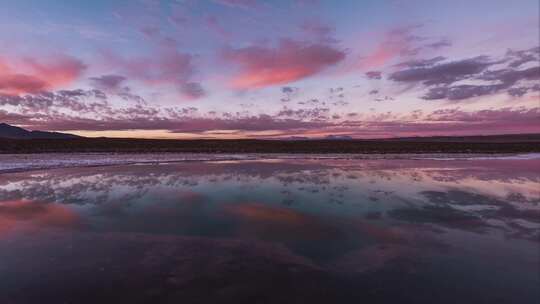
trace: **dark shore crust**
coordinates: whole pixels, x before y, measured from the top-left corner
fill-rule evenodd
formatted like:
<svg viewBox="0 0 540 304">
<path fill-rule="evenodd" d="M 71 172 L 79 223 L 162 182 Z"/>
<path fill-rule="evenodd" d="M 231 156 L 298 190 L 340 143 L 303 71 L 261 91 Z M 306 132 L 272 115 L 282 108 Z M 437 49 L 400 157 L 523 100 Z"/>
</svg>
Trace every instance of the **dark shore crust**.
<svg viewBox="0 0 540 304">
<path fill-rule="evenodd" d="M 139 139 L 81 138 L 83 139 L 34 139 L 28 140 L 6 139 L 0 139 L 0 153 L 70 153 L 99 152 L 132 153 L 145 153 L 168 152 L 183 153 L 315 153 L 375 153 L 379 154 L 390 153 L 517 153 L 540 152 L 540 141 L 520 141 L 501 139 L 484 140 L 480 139 L 454 138 L 443 139 L 443 138 L 380 140 L 305 140 L 289 141 L 267 140 L 175 140 Z"/>
</svg>

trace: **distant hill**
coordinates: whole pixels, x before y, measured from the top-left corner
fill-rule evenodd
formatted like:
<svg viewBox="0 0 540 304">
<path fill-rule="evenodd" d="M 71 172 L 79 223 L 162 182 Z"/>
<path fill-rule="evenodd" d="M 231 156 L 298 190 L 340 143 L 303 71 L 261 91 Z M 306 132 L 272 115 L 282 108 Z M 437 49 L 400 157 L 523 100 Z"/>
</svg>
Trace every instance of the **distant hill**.
<svg viewBox="0 0 540 304">
<path fill-rule="evenodd" d="M 494 143 L 517 142 L 522 142 L 520 143 L 529 142 L 540 143 L 540 134 L 503 134 L 499 135 L 483 135 L 461 136 L 443 136 L 421 137 L 403 137 L 380 139 L 373 139 L 370 141 L 383 141 L 406 142 L 430 142 L 434 143 L 441 142 L 470 143 Z"/>
<path fill-rule="evenodd" d="M 38 131 L 29 131 L 25 129 L 4 123 L 0 123 L 0 138 L 17 139 L 69 139 L 82 138 L 79 136 L 71 134 L 54 132 Z"/>
<path fill-rule="evenodd" d="M 353 138 L 351 136 L 345 135 L 328 135 L 323 139 L 330 140 L 352 140 Z"/>
</svg>

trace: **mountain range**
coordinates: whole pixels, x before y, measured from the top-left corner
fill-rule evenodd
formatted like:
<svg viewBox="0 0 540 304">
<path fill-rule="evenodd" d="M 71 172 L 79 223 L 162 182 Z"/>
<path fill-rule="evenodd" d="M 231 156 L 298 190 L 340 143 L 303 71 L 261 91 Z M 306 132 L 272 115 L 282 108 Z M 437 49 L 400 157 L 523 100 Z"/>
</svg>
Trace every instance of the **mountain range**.
<svg viewBox="0 0 540 304">
<path fill-rule="evenodd" d="M 31 131 L 4 123 L 0 123 L 0 138 L 19 139 L 69 139 L 82 138 L 76 135 L 64 133 L 55 132 L 39 131 Z"/>
</svg>

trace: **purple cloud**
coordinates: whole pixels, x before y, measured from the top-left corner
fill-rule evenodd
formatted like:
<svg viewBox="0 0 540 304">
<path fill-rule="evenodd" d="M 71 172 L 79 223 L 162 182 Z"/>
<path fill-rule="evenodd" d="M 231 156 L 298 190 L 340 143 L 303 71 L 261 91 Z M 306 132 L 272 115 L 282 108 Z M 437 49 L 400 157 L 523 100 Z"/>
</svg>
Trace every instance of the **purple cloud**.
<svg viewBox="0 0 540 304">
<path fill-rule="evenodd" d="M 474 58 L 444 63 L 422 67 L 407 69 L 391 73 L 388 79 L 399 82 L 421 82 L 426 85 L 445 84 L 449 84 L 464 79 L 469 76 L 478 74 L 490 66 L 494 64 L 487 56 L 480 56 Z"/>
<path fill-rule="evenodd" d="M 173 48 L 163 46 L 155 56 L 126 58 L 118 55 L 112 52 L 103 52 L 106 63 L 112 68 L 126 75 L 130 75 L 131 79 L 141 81 L 148 85 L 170 85 L 174 87 L 187 98 L 192 99 L 204 96 L 204 90 L 199 83 L 196 88 L 192 80 L 196 72 L 193 56 L 190 54 L 180 52 Z"/>
<path fill-rule="evenodd" d="M 122 88 L 122 84 L 126 81 L 126 77 L 119 75 L 102 75 L 104 76 L 97 77 L 93 77 L 89 78 L 91 82 L 92 85 L 97 89 L 105 91 L 118 91 Z"/>
<path fill-rule="evenodd" d="M 495 61 L 489 59 L 486 55 L 452 62 L 441 62 L 446 58 L 440 57 L 408 61 L 395 66 L 400 67 L 406 68 L 390 74 L 389 79 L 399 83 L 421 84 L 429 90 L 421 98 L 428 100 L 439 100 L 443 99 L 457 101 L 475 97 L 495 94 L 505 92 L 512 96 L 522 96 L 528 92 L 538 90 L 537 84 L 526 84 L 532 81 L 540 79 L 540 66 L 537 65 L 522 69 L 515 69 L 527 63 L 535 62 L 536 57 L 531 55 L 537 49 L 522 51 L 510 51 L 503 59 Z M 463 80 L 478 82 L 485 82 L 478 84 L 455 84 Z M 494 69 L 490 68 L 504 63 L 508 63 L 506 68 Z M 519 85 L 524 81 L 525 85 Z"/>
<path fill-rule="evenodd" d="M 244 9 L 255 8 L 259 6 L 260 5 L 258 1 L 256 0 L 212 0 L 216 3 L 226 6 L 236 8 L 240 8 Z"/>
<path fill-rule="evenodd" d="M 369 71 L 365 73 L 365 74 L 367 78 L 372 79 L 378 80 L 382 79 L 382 72 L 378 71 Z"/>
</svg>

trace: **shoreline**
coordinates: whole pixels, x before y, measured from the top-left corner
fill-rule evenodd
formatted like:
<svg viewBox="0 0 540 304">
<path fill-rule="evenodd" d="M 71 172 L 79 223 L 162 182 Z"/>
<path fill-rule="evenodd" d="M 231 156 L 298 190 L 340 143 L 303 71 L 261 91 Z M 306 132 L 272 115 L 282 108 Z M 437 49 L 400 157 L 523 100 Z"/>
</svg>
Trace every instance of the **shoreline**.
<svg viewBox="0 0 540 304">
<path fill-rule="evenodd" d="M 300 159 L 305 160 L 359 160 L 403 160 L 436 161 L 507 160 L 531 160 L 540 159 L 540 153 L 499 153 L 495 154 L 487 153 L 409 153 L 377 154 L 373 153 L 365 154 L 318 154 L 264 153 L 223 154 L 205 153 L 33 153 L 31 154 L 0 154 L 0 174 L 45 170 L 72 168 L 102 167 L 128 165 L 159 165 L 189 162 L 253 161 L 286 160 Z"/>
</svg>

